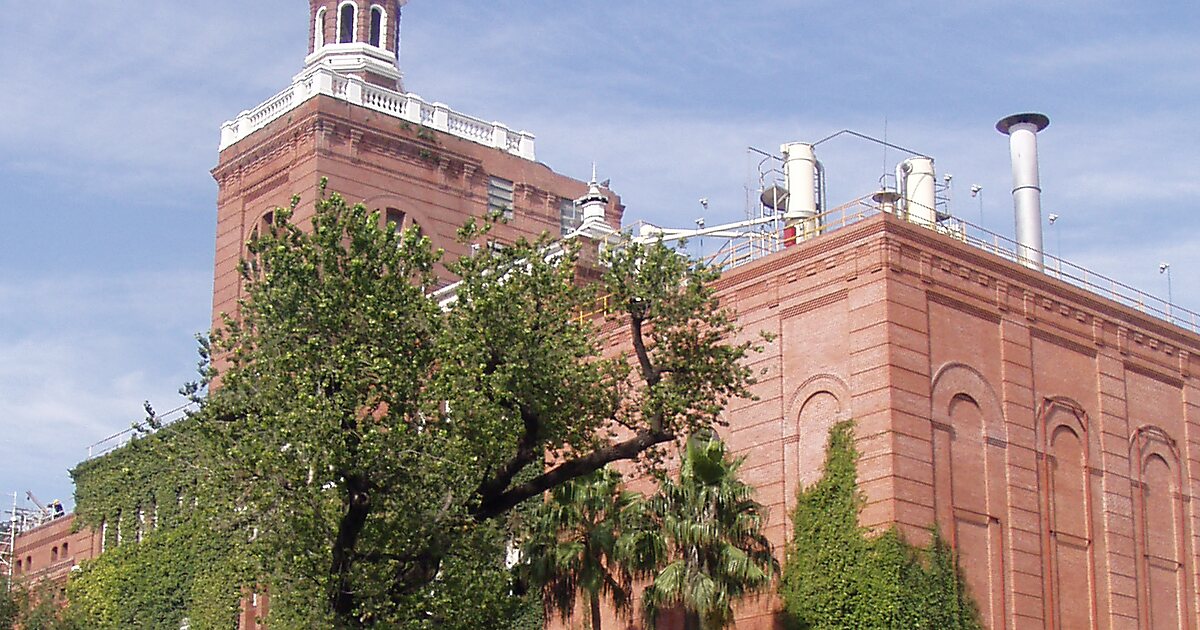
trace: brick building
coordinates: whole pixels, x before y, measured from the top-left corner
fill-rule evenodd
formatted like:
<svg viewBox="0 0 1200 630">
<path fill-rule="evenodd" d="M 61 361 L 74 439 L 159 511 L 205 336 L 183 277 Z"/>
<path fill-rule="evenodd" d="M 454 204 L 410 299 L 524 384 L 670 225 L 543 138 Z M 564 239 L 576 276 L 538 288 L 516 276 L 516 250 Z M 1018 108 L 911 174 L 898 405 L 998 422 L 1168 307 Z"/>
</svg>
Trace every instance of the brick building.
<svg viewBox="0 0 1200 630">
<path fill-rule="evenodd" d="M 1069 269 L 1043 270 L 1040 240 L 1029 235 L 1040 223 L 1018 226 L 1019 240 L 1007 248 L 938 213 L 918 181 L 914 188 L 834 208 L 791 206 L 777 218 L 770 248 L 737 260 L 717 284 L 724 303 L 736 310 L 748 335 L 766 329 L 777 336 L 754 361 L 765 372 L 755 390 L 760 400 L 734 402 L 723 435 L 733 452 L 749 458 L 742 470 L 770 511 L 769 534 L 781 554 L 791 534 L 789 515 L 798 489 L 820 477 L 826 431 L 838 420 L 855 418 L 865 525 L 878 529 L 897 524 L 909 538 L 921 543 L 938 523 L 960 554 L 967 581 L 989 628 L 1196 628 L 1200 609 L 1200 426 L 1200 335 L 1173 322 L 1178 311 L 1127 291 L 1105 292 Z M 471 117 L 403 92 L 395 50 L 402 0 L 310 0 L 310 55 L 290 87 L 224 125 L 214 177 L 219 185 L 213 315 L 230 312 L 239 296 L 238 262 L 251 235 L 273 219 L 271 210 L 300 194 L 302 223 L 322 177 L 351 201 L 362 201 L 402 226 L 417 225 L 438 245 L 455 254 L 454 230 L 467 218 L 491 209 L 512 213 L 495 237 L 569 232 L 582 221 L 575 201 L 590 188 L 535 161 L 534 136 Z M 65 557 L 88 557 L 99 549 L 93 536 L 68 533 L 63 519 L 20 540 L 38 570 L 55 572 Z M 775 628 L 777 601 L 769 596 L 742 606 L 738 628 Z M 619 228 L 623 207 L 608 192 L 607 224 Z M 910 175 L 932 178 L 932 161 L 915 160 Z M 248 601 L 242 625 L 253 627 L 259 601 Z M 785 150 L 781 163 L 812 158 Z M 1018 178 L 1017 200 L 1031 192 Z"/>
<path fill-rule="evenodd" d="M 749 457 L 742 471 L 759 489 L 759 500 L 771 507 L 771 538 L 779 546 L 791 536 L 789 516 L 798 489 L 819 478 L 826 432 L 837 420 L 855 418 L 861 486 L 867 497 L 862 522 L 875 528 L 897 524 L 914 541 L 925 542 L 931 525 L 937 522 L 959 552 L 967 581 L 989 628 L 1193 628 L 1200 613 L 1197 585 L 1200 516 L 1192 500 L 1200 480 L 1200 386 L 1196 371 L 1200 335 L 947 235 L 881 213 L 725 274 L 720 291 L 749 331 L 767 330 L 779 335 L 757 362 L 768 371 L 758 388 L 759 401 L 738 403 L 728 410 L 730 448 Z M 771 610 L 764 603 L 748 606 L 745 619 L 767 619 Z"/>
<path fill-rule="evenodd" d="M 40 581 L 48 579 L 58 582 L 65 582 L 71 571 L 83 560 L 95 557 L 100 551 L 100 535 L 91 531 L 73 531 L 73 519 L 68 515 L 22 531 L 15 539 L 11 556 L 13 576 L 18 579 Z"/>
</svg>

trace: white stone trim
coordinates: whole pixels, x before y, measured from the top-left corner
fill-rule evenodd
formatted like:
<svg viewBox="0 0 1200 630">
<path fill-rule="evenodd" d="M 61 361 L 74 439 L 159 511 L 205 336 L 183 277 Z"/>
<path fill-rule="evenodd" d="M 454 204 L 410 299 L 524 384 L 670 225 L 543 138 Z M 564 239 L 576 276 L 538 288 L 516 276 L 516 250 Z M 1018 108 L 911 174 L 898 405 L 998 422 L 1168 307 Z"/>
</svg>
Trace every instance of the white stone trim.
<svg viewBox="0 0 1200 630">
<path fill-rule="evenodd" d="M 328 44 L 305 58 L 305 67 L 323 66 L 344 74 L 368 72 L 400 82 L 402 76 L 395 59 L 387 49 L 373 47 L 366 43 L 356 42 L 348 44 Z"/>
<path fill-rule="evenodd" d="M 327 14 L 327 7 L 320 7 L 315 15 L 313 24 L 314 32 L 314 37 L 313 46 L 314 52 L 323 48 L 325 44 L 325 36 L 324 19 Z"/>
<path fill-rule="evenodd" d="M 342 73 L 327 63 L 315 63 L 295 77 L 292 85 L 253 109 L 245 111 L 222 125 L 219 149 L 224 150 L 318 95 L 324 95 L 367 108 L 404 121 L 427 127 L 529 160 L 535 160 L 535 136 L 527 131 L 515 131 L 500 122 L 488 122 L 454 111 L 444 104 L 428 102 L 416 95 L 386 89 L 369 83 L 358 77 Z M 356 43 L 359 48 L 386 56 L 388 51 Z M 323 52 L 329 54 L 349 45 L 326 45 Z M 309 58 L 322 59 L 324 54 L 313 53 Z"/>
</svg>

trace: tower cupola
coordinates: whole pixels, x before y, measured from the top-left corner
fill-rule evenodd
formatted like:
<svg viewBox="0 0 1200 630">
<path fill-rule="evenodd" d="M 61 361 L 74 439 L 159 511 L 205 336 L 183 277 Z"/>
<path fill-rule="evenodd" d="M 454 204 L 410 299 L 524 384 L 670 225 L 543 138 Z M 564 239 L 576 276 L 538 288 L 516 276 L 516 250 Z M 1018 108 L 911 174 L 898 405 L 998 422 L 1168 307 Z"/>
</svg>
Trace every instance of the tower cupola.
<svg viewBox="0 0 1200 630">
<path fill-rule="evenodd" d="M 601 192 L 601 185 L 597 183 L 596 167 L 593 163 L 592 177 L 589 183 L 588 192 L 582 197 L 574 201 L 575 205 L 582 210 L 582 224 L 603 224 L 606 219 L 606 212 L 609 199 Z"/>
<path fill-rule="evenodd" d="M 328 66 L 341 73 L 356 76 L 381 87 L 403 91 L 402 76 L 399 66 L 401 11 L 407 0 L 310 0 L 310 29 L 309 54 L 305 59 L 306 68 L 318 65 Z"/>
</svg>

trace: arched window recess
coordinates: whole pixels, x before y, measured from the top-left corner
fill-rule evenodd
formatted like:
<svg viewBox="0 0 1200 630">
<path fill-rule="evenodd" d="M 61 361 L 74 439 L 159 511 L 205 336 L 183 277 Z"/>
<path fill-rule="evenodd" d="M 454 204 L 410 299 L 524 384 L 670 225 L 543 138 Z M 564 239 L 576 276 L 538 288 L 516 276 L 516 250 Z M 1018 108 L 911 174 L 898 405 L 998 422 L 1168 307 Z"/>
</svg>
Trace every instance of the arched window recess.
<svg viewBox="0 0 1200 630">
<path fill-rule="evenodd" d="M 386 40 L 386 32 L 387 18 L 385 10 L 380 5 L 372 5 L 370 15 L 370 21 L 369 44 L 375 47 L 383 47 L 383 44 Z"/>
<path fill-rule="evenodd" d="M 351 43 L 355 41 L 355 35 L 357 32 L 357 7 L 354 2 L 347 0 L 339 5 L 338 12 L 338 43 Z"/>
</svg>

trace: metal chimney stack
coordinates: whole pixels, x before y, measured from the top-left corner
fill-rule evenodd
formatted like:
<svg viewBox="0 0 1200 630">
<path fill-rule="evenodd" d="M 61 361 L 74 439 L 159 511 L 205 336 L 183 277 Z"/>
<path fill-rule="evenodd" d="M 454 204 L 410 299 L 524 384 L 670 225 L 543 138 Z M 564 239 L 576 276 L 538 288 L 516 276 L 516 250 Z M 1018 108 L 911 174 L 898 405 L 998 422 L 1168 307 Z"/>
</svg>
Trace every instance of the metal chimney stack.
<svg viewBox="0 0 1200 630">
<path fill-rule="evenodd" d="M 997 130 L 1009 136 L 1013 182 L 1013 191 L 1018 261 L 1023 265 L 1040 271 L 1044 269 L 1044 253 L 1041 220 L 1040 198 L 1041 194 L 1038 163 L 1036 134 L 1047 127 L 1050 121 L 1047 116 L 1037 113 L 1021 113 L 1002 118 L 996 125 Z"/>
</svg>

